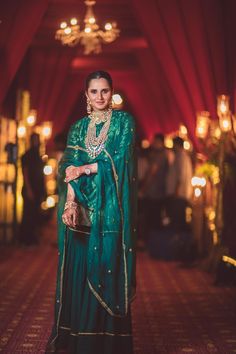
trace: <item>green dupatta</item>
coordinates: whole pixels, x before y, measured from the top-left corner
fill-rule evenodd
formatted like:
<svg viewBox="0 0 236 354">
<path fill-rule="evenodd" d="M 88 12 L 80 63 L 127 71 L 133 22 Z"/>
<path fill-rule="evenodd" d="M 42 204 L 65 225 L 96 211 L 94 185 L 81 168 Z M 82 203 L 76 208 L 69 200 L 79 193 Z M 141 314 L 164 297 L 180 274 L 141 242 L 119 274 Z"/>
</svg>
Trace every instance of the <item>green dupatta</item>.
<svg viewBox="0 0 236 354">
<path fill-rule="evenodd" d="M 67 146 L 59 166 L 59 190 L 58 223 L 59 263 L 56 296 L 56 326 L 55 330 L 58 332 L 62 302 L 63 271 L 65 255 L 65 245 L 67 232 L 72 232 L 62 222 L 62 215 L 66 198 L 65 169 L 70 165 L 78 166 L 98 162 L 98 173 L 88 176 L 82 176 L 76 180 L 70 182 L 74 190 L 78 203 L 90 210 L 91 222 L 90 235 L 83 236 L 89 238 L 87 261 L 87 280 L 89 288 L 97 299 L 110 315 L 119 317 L 126 316 L 129 305 L 135 294 L 135 264 L 136 202 L 136 168 L 134 152 L 134 141 L 135 131 L 134 120 L 128 113 L 121 111 L 113 111 L 107 140 L 103 152 L 94 159 L 89 156 L 85 149 L 85 138 L 89 122 L 88 116 L 78 121 L 71 127 L 68 137 Z"/>
</svg>

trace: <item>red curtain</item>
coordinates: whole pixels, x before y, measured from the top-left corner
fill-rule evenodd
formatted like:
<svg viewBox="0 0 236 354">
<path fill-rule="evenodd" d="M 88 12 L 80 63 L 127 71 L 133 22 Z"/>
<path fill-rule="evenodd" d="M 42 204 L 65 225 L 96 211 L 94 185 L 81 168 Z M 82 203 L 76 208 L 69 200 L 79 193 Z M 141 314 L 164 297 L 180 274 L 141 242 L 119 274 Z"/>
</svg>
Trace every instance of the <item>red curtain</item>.
<svg viewBox="0 0 236 354">
<path fill-rule="evenodd" d="M 115 89 L 119 90 L 124 93 L 124 99 L 128 101 L 130 105 L 131 111 L 137 120 L 137 123 L 140 136 L 146 137 L 150 138 L 153 134 L 153 131 L 160 131 L 160 126 L 156 116 L 155 106 L 148 92 L 140 74 L 137 70 L 134 71 L 126 71 L 122 72 L 110 71 L 114 81 L 114 85 Z"/>
<path fill-rule="evenodd" d="M 140 76 L 142 80 L 143 85 L 147 88 L 147 93 L 150 97 L 153 105 L 155 109 L 155 120 L 158 127 L 157 131 L 153 131 L 152 134 L 158 131 L 166 133 L 178 129 L 181 117 L 182 117 L 178 103 L 179 102 L 174 102 L 174 106 L 172 102 L 175 98 L 165 78 L 162 70 L 160 70 L 160 65 L 157 65 L 157 62 L 152 52 L 148 48 L 138 52 L 137 56 L 140 68 Z M 176 107 L 176 110 L 173 110 L 173 107 Z M 149 70 L 151 69 L 151 75 Z M 183 123 L 185 123 L 183 118 Z"/>
<path fill-rule="evenodd" d="M 48 6 L 49 0 L 31 1 L 33 0 L 10 0 L 2 2 L 1 20 L 2 20 L 0 35 L 0 66 L 1 70 L 0 87 L 0 105 L 1 105 L 11 83 L 34 36 L 41 22 L 43 16 Z"/>
<path fill-rule="evenodd" d="M 167 90 L 168 102 L 163 99 L 158 101 L 160 114 L 157 118 L 161 121 L 161 114 L 174 123 L 178 120 L 187 123 L 191 138 L 195 140 L 194 134 L 195 126 L 195 116 L 197 110 L 209 110 L 214 118 L 216 114 L 216 95 L 222 93 L 229 93 L 232 97 L 235 84 L 230 78 L 235 72 L 233 66 L 228 66 L 227 58 L 228 52 L 232 53 L 233 49 L 226 48 L 225 43 L 231 27 L 233 31 L 231 11 L 236 10 L 235 2 L 215 0 L 200 0 L 196 1 L 182 0 L 149 0 L 144 5 L 142 0 L 132 0 L 137 18 L 146 37 L 155 60 L 150 61 L 147 57 L 143 56 L 143 64 L 147 77 L 157 77 L 156 72 L 163 72 L 161 81 L 156 80 L 156 85 Z M 231 18 L 231 26 L 227 29 L 224 20 L 227 15 Z M 235 47 L 233 40 L 227 44 Z M 158 96 L 158 88 L 155 92 Z"/>
</svg>

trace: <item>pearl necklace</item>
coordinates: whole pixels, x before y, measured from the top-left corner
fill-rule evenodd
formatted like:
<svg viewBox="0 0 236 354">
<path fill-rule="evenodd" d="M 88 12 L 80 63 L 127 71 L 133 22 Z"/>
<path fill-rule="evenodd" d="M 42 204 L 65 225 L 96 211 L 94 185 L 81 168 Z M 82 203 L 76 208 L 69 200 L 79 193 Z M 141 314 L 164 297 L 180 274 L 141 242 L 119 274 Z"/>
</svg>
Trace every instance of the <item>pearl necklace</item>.
<svg viewBox="0 0 236 354">
<path fill-rule="evenodd" d="M 87 152 L 92 158 L 96 158 L 103 150 L 105 147 L 105 142 L 107 138 L 109 128 L 112 114 L 112 109 L 109 108 L 109 109 L 102 112 L 104 114 L 94 112 L 94 111 L 89 115 L 90 121 L 88 127 L 87 134 L 85 140 L 85 144 Z M 96 136 L 96 125 L 101 123 L 102 121 L 104 124 L 98 136 Z"/>
</svg>

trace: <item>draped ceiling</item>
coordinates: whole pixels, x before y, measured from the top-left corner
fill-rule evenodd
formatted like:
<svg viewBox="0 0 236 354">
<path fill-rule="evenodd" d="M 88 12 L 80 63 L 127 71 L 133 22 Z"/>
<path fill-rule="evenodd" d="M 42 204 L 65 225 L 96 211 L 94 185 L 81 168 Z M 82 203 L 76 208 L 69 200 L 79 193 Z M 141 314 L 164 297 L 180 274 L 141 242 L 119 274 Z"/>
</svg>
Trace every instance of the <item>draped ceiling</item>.
<svg viewBox="0 0 236 354">
<path fill-rule="evenodd" d="M 125 98 L 126 106 L 137 118 L 139 133 L 143 136 L 150 137 L 156 132 L 169 132 L 177 129 L 181 121 L 188 127 L 191 138 L 195 141 L 194 135 L 196 110 L 209 110 L 212 116 L 216 117 L 216 94 L 226 93 L 231 96 L 232 110 L 236 111 L 236 70 L 235 66 L 236 44 L 236 0 L 97 0 L 95 11 L 98 23 L 104 23 L 108 19 L 116 20 L 121 30 L 120 38 L 112 44 L 105 46 L 102 55 L 84 56 L 80 47 L 66 48 L 54 40 L 54 32 L 61 20 L 78 15 L 82 20 L 85 8 L 82 0 L 9 0 L 0 4 L 0 69 L 1 73 L 0 84 L 0 102 L 3 112 L 11 111 L 16 89 L 21 88 L 29 89 L 31 93 L 32 108 L 37 108 L 40 121 L 53 120 L 55 134 L 67 129 L 72 122 L 84 113 L 85 101 L 82 93 L 84 78 L 88 72 L 98 69 L 108 70 L 113 75 L 115 91 L 122 93 Z"/>
</svg>

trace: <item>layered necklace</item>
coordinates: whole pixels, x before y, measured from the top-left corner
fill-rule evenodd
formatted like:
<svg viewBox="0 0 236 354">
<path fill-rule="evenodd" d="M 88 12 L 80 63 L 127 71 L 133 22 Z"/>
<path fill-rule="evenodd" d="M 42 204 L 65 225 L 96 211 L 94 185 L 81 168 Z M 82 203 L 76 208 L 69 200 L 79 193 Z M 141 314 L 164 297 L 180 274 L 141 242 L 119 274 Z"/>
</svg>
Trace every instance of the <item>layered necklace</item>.
<svg viewBox="0 0 236 354">
<path fill-rule="evenodd" d="M 92 158 L 96 158 L 103 150 L 105 148 L 105 144 L 108 134 L 112 113 L 112 109 L 110 107 L 109 109 L 99 112 L 92 111 L 89 115 L 90 121 L 88 127 L 87 134 L 85 140 L 85 144 L 87 152 Z M 98 136 L 96 134 L 96 125 L 97 125 L 103 122 L 104 124 Z"/>
</svg>

